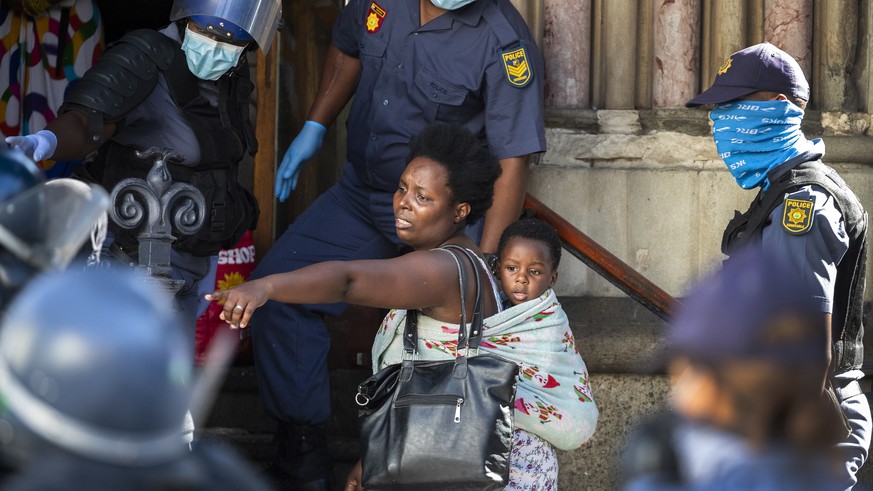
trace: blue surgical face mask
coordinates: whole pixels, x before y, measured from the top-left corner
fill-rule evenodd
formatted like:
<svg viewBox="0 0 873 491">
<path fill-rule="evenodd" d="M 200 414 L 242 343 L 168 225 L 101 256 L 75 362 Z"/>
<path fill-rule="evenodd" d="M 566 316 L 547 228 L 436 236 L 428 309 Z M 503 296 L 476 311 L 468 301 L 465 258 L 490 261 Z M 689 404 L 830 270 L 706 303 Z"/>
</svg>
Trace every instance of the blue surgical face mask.
<svg viewBox="0 0 873 491">
<path fill-rule="evenodd" d="M 217 80 L 229 70 L 236 66 L 245 47 L 218 41 L 204 35 L 186 29 L 186 33 L 182 48 L 186 55 L 187 64 L 191 72 L 200 79 L 207 80 Z"/>
<path fill-rule="evenodd" d="M 436 7 L 446 10 L 455 10 L 467 5 L 471 3 L 476 0 L 430 0 Z"/>
<path fill-rule="evenodd" d="M 800 127 L 804 111 L 793 103 L 783 100 L 754 101 L 750 100 L 739 100 L 715 106 L 710 113 L 710 117 L 713 122 L 713 135 L 718 153 L 739 185 L 746 190 L 759 186 L 768 189 L 767 173 L 779 165 L 800 155 L 817 152 L 823 154 L 823 145 L 818 139 L 810 141 L 805 138 Z"/>
</svg>

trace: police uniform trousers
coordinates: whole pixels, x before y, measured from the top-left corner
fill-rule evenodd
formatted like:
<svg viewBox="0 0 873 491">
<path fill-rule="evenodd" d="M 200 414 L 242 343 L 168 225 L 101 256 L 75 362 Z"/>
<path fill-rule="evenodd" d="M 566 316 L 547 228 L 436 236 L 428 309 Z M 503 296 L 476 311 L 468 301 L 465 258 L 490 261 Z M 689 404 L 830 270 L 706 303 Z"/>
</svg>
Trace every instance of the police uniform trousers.
<svg viewBox="0 0 873 491">
<path fill-rule="evenodd" d="M 249 325 L 261 398 L 266 413 L 279 421 L 307 425 L 316 425 L 326 422 L 330 415 L 330 389 L 327 368 L 327 356 L 330 346 L 330 339 L 322 315 L 338 316 L 347 304 L 294 305 L 271 301 L 255 311 Z M 341 179 L 304 211 L 273 245 L 252 274 L 252 278 L 290 271 L 323 261 L 391 258 L 397 256 L 400 243 L 395 234 L 393 210 L 393 192 L 372 190 L 360 182 L 350 164 L 346 162 Z"/>
</svg>

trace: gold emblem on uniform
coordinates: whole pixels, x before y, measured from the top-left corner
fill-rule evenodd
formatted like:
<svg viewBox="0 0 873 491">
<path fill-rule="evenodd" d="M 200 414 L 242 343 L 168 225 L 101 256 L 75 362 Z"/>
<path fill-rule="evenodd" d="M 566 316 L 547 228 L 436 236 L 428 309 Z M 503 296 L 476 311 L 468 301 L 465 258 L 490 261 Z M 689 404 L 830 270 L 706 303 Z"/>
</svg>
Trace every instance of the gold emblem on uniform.
<svg viewBox="0 0 873 491">
<path fill-rule="evenodd" d="M 786 198 L 784 202 L 784 210 L 782 222 L 783 227 L 787 232 L 795 235 L 804 233 L 810 230 L 812 223 L 814 204 L 813 200 L 806 200 Z"/>
<path fill-rule="evenodd" d="M 732 58 L 728 57 L 724 62 L 719 69 L 717 73 L 719 75 L 721 75 L 727 72 L 730 67 L 731 69 L 732 62 Z"/>
<path fill-rule="evenodd" d="M 529 65 L 524 47 L 519 48 L 506 51 L 501 53 L 501 57 L 504 65 L 508 81 L 515 87 L 524 87 L 532 80 L 533 74 Z"/>
<path fill-rule="evenodd" d="M 375 33 L 379 31 L 386 16 L 387 12 L 381 6 L 372 1 L 366 21 L 366 28 L 369 33 Z"/>
</svg>

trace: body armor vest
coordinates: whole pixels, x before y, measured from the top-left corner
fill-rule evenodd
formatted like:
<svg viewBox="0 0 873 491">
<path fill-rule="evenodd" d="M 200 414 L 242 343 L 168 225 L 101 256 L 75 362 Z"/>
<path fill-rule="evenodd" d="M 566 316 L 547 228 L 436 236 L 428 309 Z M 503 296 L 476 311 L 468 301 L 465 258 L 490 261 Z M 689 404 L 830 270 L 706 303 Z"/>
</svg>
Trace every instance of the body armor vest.
<svg viewBox="0 0 873 491">
<path fill-rule="evenodd" d="M 172 99 L 196 137 L 201 154 L 199 163 L 193 167 L 169 163 L 168 168 L 174 181 L 189 183 L 202 192 L 206 201 L 204 226 L 193 236 L 180 236 L 174 244 L 175 249 L 201 256 L 214 255 L 221 249 L 233 246 L 246 231 L 255 228 L 259 212 L 255 199 L 238 181 L 238 167 L 246 152 L 252 155 L 258 150 L 249 113 L 249 102 L 254 86 L 248 76 L 248 65 L 244 58 L 240 65 L 218 80 L 218 107 L 213 107 L 200 92 L 197 78 L 188 70 L 186 60 L 179 43 L 156 31 L 140 30 L 130 33 L 114 44 L 71 92 L 61 110 L 79 110 L 89 117 L 89 134 L 93 141 L 98 141 L 104 121 L 123 121 L 123 116 L 149 96 L 157 84 L 159 73 L 163 73 Z M 110 192 L 120 180 L 131 177 L 145 178 L 153 163 L 136 157 L 136 152 L 145 150 L 109 140 L 100 147 L 95 158 L 88 163 L 83 173 L 84 177 L 101 184 Z M 122 248 L 132 251 L 136 245 L 136 231 L 126 230 L 111 224 L 111 229 Z M 161 142 L 154 142 L 154 146 L 161 148 Z"/>
<path fill-rule="evenodd" d="M 768 219 L 773 210 L 784 200 L 785 193 L 796 190 L 805 185 L 817 185 L 829 193 L 834 199 L 842 215 L 850 242 L 849 248 L 837 267 L 832 317 L 833 361 L 836 374 L 861 367 L 863 359 L 863 298 L 865 286 L 867 215 L 857 197 L 834 170 L 819 161 L 813 161 L 800 164 L 773 181 L 767 191 L 761 190 L 745 213 L 737 213 L 725 230 L 722 243 L 722 250 L 727 256 L 748 245 L 760 244 L 763 228 L 769 224 Z"/>
</svg>

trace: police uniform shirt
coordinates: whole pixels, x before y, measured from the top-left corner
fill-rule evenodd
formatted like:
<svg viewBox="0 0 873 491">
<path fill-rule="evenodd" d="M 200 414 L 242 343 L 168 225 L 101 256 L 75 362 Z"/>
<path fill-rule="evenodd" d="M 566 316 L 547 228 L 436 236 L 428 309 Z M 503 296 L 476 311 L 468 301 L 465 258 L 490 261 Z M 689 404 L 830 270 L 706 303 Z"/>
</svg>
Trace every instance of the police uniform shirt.
<svg viewBox="0 0 873 491">
<path fill-rule="evenodd" d="M 821 311 L 828 313 L 832 313 L 837 266 L 849 248 L 850 243 L 842 215 L 836 205 L 834 198 L 821 187 L 814 185 L 807 185 L 785 195 L 782 203 L 773 210 L 769 217 L 769 225 L 765 226 L 762 232 L 762 246 L 766 249 L 787 258 L 817 295 L 821 302 Z"/>
<path fill-rule="evenodd" d="M 360 59 L 361 71 L 348 122 L 348 157 L 360 179 L 372 188 L 393 192 L 407 161 L 409 140 L 432 121 L 461 124 L 479 136 L 499 160 L 546 151 L 543 123 L 543 61 L 524 21 L 508 0 L 478 0 L 463 8 L 447 12 L 421 27 L 419 2 L 412 0 L 352 0 L 342 12 L 333 30 L 333 43 L 342 53 Z"/>
</svg>

